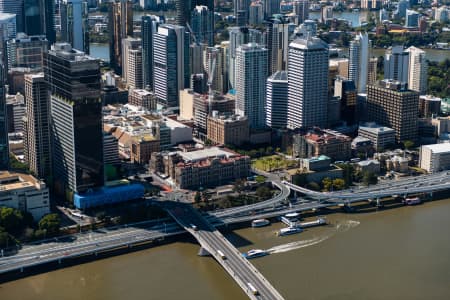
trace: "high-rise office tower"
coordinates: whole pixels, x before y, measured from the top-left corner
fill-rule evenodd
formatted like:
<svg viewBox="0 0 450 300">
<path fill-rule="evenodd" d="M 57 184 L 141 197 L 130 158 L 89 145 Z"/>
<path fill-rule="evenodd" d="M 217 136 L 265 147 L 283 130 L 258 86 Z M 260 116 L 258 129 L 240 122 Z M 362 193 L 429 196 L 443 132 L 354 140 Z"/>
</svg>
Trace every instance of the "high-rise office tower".
<svg viewBox="0 0 450 300">
<path fill-rule="evenodd" d="M 268 74 L 272 74 L 278 71 L 286 70 L 287 66 L 288 57 L 289 39 L 289 18 L 282 16 L 278 16 L 272 18 L 266 22 L 266 29 L 267 27 L 266 36 L 266 42 L 268 50 L 269 59 L 268 66 Z"/>
<path fill-rule="evenodd" d="M 24 14 L 23 10 L 24 4 L 24 0 L 0 0 L 0 13 L 4 13 L 15 14 L 16 16 L 16 31 L 19 32 L 23 32 L 24 30 Z"/>
<path fill-rule="evenodd" d="M 299 25 L 309 18 L 309 0 L 295 0 L 293 3 L 293 12 L 296 17 L 297 25 Z"/>
<path fill-rule="evenodd" d="M 15 39 L 11 39 L 7 41 L 6 45 L 7 61 L 7 65 L 8 69 L 19 67 L 26 68 L 30 68 L 34 71 L 41 71 L 43 66 L 43 54 L 47 51 L 48 47 L 48 42 L 44 35 L 32 36 L 28 36 L 23 33 L 19 33 Z"/>
<path fill-rule="evenodd" d="M 279 14 L 280 12 L 280 8 L 281 0 L 266 0 L 268 1 L 264 1 L 264 13 L 265 19 L 269 19 L 275 14 Z"/>
<path fill-rule="evenodd" d="M 41 22 L 41 13 L 40 0 L 24 0 L 24 32 L 29 35 L 40 35 L 44 33 Z"/>
<path fill-rule="evenodd" d="M 417 140 L 418 128 L 417 122 L 419 113 L 419 93 L 407 89 L 406 83 L 397 81 L 387 80 L 382 80 L 373 85 L 369 85 L 367 91 L 367 116 L 370 121 L 374 121 L 381 125 L 389 127 L 394 129 L 396 133 L 396 142 L 402 142 L 408 140 Z"/>
<path fill-rule="evenodd" d="M 48 91 L 46 82 L 44 77 L 44 73 L 38 73 L 36 74 L 29 74 L 25 75 L 25 91 L 26 113 L 26 120 L 24 134 L 24 154 L 25 160 L 28 164 L 30 171 L 35 174 L 40 178 L 44 178 L 50 175 L 51 158 L 50 151 L 50 128 L 49 123 L 50 105 L 48 97 Z"/>
<path fill-rule="evenodd" d="M 121 0 L 118 2 L 112 2 L 109 4 L 108 19 L 108 29 L 110 37 L 110 64 L 117 74 L 122 75 L 122 39 L 126 38 L 129 36 L 133 36 L 133 17 L 132 2 L 128 0 Z"/>
<path fill-rule="evenodd" d="M 368 75 L 367 84 L 374 84 L 377 80 L 377 76 L 378 58 L 376 57 L 372 57 L 369 59 L 368 70 Z"/>
<path fill-rule="evenodd" d="M 255 43 L 250 43 L 242 45 L 236 49 L 236 113 L 242 116 L 247 116 L 250 128 L 256 129 L 265 127 L 266 121 L 266 112 L 265 105 L 266 89 L 267 67 L 267 49 Z"/>
<path fill-rule="evenodd" d="M 240 26 L 244 26 L 246 25 L 249 14 L 249 8 L 251 4 L 251 0 L 233 0 L 234 12 L 235 18 L 236 16 L 237 19 L 240 14 L 243 18 L 243 21 L 244 25 L 237 25 Z"/>
<path fill-rule="evenodd" d="M 278 71 L 267 79 L 267 83 L 266 112 L 267 113 L 266 120 L 266 126 L 276 129 L 281 128 L 286 128 L 287 124 L 288 102 L 288 75 L 287 71 Z"/>
<path fill-rule="evenodd" d="M 228 63 L 229 69 L 229 80 L 231 89 L 235 89 L 236 84 L 235 83 L 235 69 L 236 53 L 236 49 L 241 45 L 249 43 L 253 43 L 262 44 L 262 35 L 260 31 L 254 29 L 250 29 L 247 27 L 231 27 L 227 30 L 229 30 L 229 65 Z"/>
<path fill-rule="evenodd" d="M 0 59 L 3 58 L 3 61 L 6 61 L 5 48 L 6 41 L 8 40 L 16 37 L 16 17 L 14 14 L 6 13 L 0 13 Z"/>
<path fill-rule="evenodd" d="M 417 12 L 412 10 L 406 10 L 405 25 L 405 27 L 418 27 L 419 25 L 419 21 L 420 13 Z"/>
<path fill-rule="evenodd" d="M 349 55 L 349 79 L 354 81 L 355 84 L 359 93 L 365 93 L 367 84 L 368 76 L 369 55 L 370 47 L 370 43 L 367 33 L 359 33 L 355 38 L 350 44 Z"/>
<path fill-rule="evenodd" d="M 45 34 L 49 44 L 48 45 L 49 47 L 56 42 L 55 18 L 55 1 L 53 0 L 40 0 L 41 16 L 41 25 L 44 31 L 43 33 Z"/>
<path fill-rule="evenodd" d="M 167 24 L 159 26 L 158 31 L 154 36 L 154 91 L 159 102 L 169 107 L 175 107 L 179 105 L 179 91 L 183 89 L 185 85 L 184 84 L 185 66 L 184 62 L 185 58 L 185 28 L 182 26 Z"/>
<path fill-rule="evenodd" d="M 349 125 L 355 124 L 356 120 L 357 96 L 357 92 L 356 87 L 353 81 L 342 77 L 338 76 L 334 83 L 334 97 L 340 97 L 340 113 L 341 119 Z"/>
<path fill-rule="evenodd" d="M 142 68 L 142 50 L 141 46 L 142 42 L 141 39 L 129 37 L 122 40 L 122 50 L 123 74 L 123 78 L 126 83 L 127 87 L 134 89 L 142 89 L 143 85 Z"/>
<path fill-rule="evenodd" d="M 0 57 L 0 170 L 8 169 L 9 165 L 9 153 L 8 134 L 7 121 L 6 98 L 6 89 L 5 85 L 6 81 L 6 74 L 4 65 Z"/>
<path fill-rule="evenodd" d="M 49 51 L 44 57 L 44 73 L 50 95 L 50 118 L 52 157 L 52 165 L 55 190 L 59 193 L 67 195 L 71 192 L 82 193 L 94 188 L 104 186 L 102 104 L 100 92 L 100 70 L 99 61 L 88 56 L 82 52 L 74 49 L 68 43 L 58 43 L 53 45 Z"/>
<path fill-rule="evenodd" d="M 293 129 L 302 127 L 321 126 L 326 126 L 327 122 L 328 88 L 328 70 L 329 60 L 328 45 L 318 38 L 310 38 L 308 39 L 297 39 L 289 45 L 288 84 L 288 128 Z"/>
<path fill-rule="evenodd" d="M 211 82 L 211 88 L 213 91 L 217 91 L 223 94 L 227 92 L 225 88 L 225 84 L 226 79 L 224 67 L 226 59 L 226 53 L 224 53 L 224 48 L 218 45 L 214 47 L 207 47 L 204 51 L 204 55 L 203 59 L 204 63 L 204 69 L 208 76 L 208 81 Z"/>
<path fill-rule="evenodd" d="M 405 51 L 402 46 L 394 46 L 386 52 L 384 63 L 384 79 L 396 80 L 404 83 L 408 83 L 409 65 L 409 52 Z"/>
<path fill-rule="evenodd" d="M 252 3 L 249 8 L 249 24 L 253 26 L 262 24 L 262 23 L 264 19 L 263 6 L 262 2 L 252 2 Z"/>
<path fill-rule="evenodd" d="M 164 17 L 160 17 L 151 15 L 147 15 L 142 17 L 141 29 L 142 33 L 142 53 L 143 75 L 143 84 L 144 88 L 152 90 L 154 89 L 153 83 L 154 79 L 153 74 L 153 37 L 157 30 L 159 25 L 164 23 Z"/>
<path fill-rule="evenodd" d="M 406 50 L 409 54 L 409 69 L 408 84 L 408 88 L 421 94 L 425 94 L 427 90 L 427 85 L 428 73 L 427 75 L 428 64 L 426 60 L 426 52 L 413 46 Z"/>
<path fill-rule="evenodd" d="M 191 24 L 191 13 L 195 6 L 202 5 L 207 6 L 210 11 L 214 13 L 214 0 L 175 0 L 176 12 L 176 24 L 180 26 L 186 26 L 186 22 L 187 23 Z"/>
<path fill-rule="evenodd" d="M 209 46 L 213 46 L 214 42 L 214 11 L 209 10 L 207 6 L 197 6 L 192 10 L 191 17 L 191 23 L 192 33 L 193 37 L 197 43 L 205 44 Z"/>
<path fill-rule="evenodd" d="M 82 0 L 64 0 L 60 5 L 61 27 L 61 41 L 67 42 L 71 44 L 73 48 L 84 52 L 89 55 L 89 36 L 88 13 L 88 9 L 87 2 Z"/>
</svg>

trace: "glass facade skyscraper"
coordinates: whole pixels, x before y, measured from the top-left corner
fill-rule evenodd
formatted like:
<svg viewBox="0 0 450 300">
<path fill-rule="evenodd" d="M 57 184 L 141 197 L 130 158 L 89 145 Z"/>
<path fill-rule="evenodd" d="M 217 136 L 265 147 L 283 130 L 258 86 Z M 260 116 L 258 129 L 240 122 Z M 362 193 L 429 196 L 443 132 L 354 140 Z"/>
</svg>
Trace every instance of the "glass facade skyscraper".
<svg viewBox="0 0 450 300">
<path fill-rule="evenodd" d="M 67 191 L 82 193 L 94 188 L 104 186 L 103 150 L 102 113 L 102 105 L 100 95 L 100 72 L 99 61 L 88 56 L 65 43 L 59 43 L 54 45 L 44 59 L 44 72 L 51 96 L 50 102 L 53 170 L 56 191 L 68 193 Z"/>
</svg>

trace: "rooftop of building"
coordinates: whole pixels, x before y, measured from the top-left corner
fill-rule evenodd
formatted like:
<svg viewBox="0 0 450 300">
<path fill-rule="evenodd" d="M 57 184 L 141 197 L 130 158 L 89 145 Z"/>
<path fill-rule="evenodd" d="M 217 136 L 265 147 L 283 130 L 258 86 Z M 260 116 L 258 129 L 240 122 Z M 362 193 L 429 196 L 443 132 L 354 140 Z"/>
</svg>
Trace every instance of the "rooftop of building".
<svg viewBox="0 0 450 300">
<path fill-rule="evenodd" d="M 45 184 L 31 175 L 27 174 L 7 171 L 0 171 L 0 192 L 7 191 L 19 190 L 25 188 L 34 187 L 38 189 L 45 188 Z"/>
<path fill-rule="evenodd" d="M 362 130 L 376 134 L 387 133 L 395 133 L 395 130 L 391 128 L 385 126 L 379 125 L 373 122 L 369 123 L 364 123 L 358 127 L 360 128 L 358 129 Z"/>
<path fill-rule="evenodd" d="M 432 101 L 441 102 L 442 100 L 443 99 L 435 96 L 429 95 L 422 95 L 420 96 L 419 97 L 419 98 L 427 101 Z"/>
<path fill-rule="evenodd" d="M 270 76 L 268 80 L 274 82 L 286 82 L 288 79 L 288 72 L 286 71 L 277 71 L 271 76 Z"/>
<path fill-rule="evenodd" d="M 312 141 L 316 143 L 326 143 L 332 140 L 351 141 L 350 137 L 339 132 L 329 129 L 321 129 L 315 128 L 312 130 L 308 131 L 308 132 L 305 136 L 306 140 Z"/>
<path fill-rule="evenodd" d="M 302 39 L 300 38 L 296 39 L 289 44 L 289 48 L 290 47 L 301 50 L 313 50 L 328 49 L 328 44 L 327 44 L 322 40 L 318 38 L 312 37 L 306 39 Z"/>
<path fill-rule="evenodd" d="M 229 158 L 237 156 L 241 156 L 240 155 L 230 150 L 222 148 L 216 147 L 209 147 L 211 148 L 206 148 L 199 150 L 192 151 L 186 152 L 180 151 L 176 152 L 182 157 L 185 162 L 199 162 L 205 160 L 209 158 Z"/>
<path fill-rule="evenodd" d="M 143 89 L 133 89 L 130 94 L 135 94 L 141 96 L 149 96 L 154 95 L 154 93 Z"/>
<path fill-rule="evenodd" d="M 99 62 L 97 61 L 99 60 L 89 56 L 82 51 L 72 48 L 72 46 L 68 43 L 56 43 L 52 45 L 50 51 L 49 49 L 49 54 L 51 54 L 69 60 L 73 62 L 81 62 L 79 61 L 88 62 L 90 61 L 95 62 Z"/>
<path fill-rule="evenodd" d="M 427 145 L 421 146 L 425 148 L 426 148 L 430 150 L 434 153 L 449 153 L 450 151 L 450 143 L 440 143 L 442 144 L 437 144 Z"/>
<path fill-rule="evenodd" d="M 0 22 L 5 21 L 9 21 L 16 18 L 16 15 L 15 14 L 5 13 L 0 13 Z"/>
</svg>

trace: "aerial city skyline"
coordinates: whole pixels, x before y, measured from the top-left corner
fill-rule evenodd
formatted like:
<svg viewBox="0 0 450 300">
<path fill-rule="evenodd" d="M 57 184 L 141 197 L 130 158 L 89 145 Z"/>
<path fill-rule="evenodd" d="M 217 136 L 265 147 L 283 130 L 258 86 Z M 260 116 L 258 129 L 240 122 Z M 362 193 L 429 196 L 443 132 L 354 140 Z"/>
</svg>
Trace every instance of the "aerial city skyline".
<svg viewBox="0 0 450 300">
<path fill-rule="evenodd" d="M 289 0 L 0 0 L 0 282 L 20 277 L 17 272 L 66 260 L 75 263 L 74 257 L 102 253 L 187 232 L 202 246 L 199 255 L 212 255 L 249 299 L 295 299 L 274 281 L 266 279 L 247 259 L 272 254 L 277 250 L 247 249 L 242 254 L 221 225 L 278 226 L 277 217 L 288 227 L 275 230 L 281 236 L 299 233 L 307 228 L 328 224 L 339 232 L 339 226 L 325 219 L 319 211 L 338 219 L 336 212 L 374 211 L 448 198 L 450 161 L 450 3 L 440 0 L 337 1 Z M 28 243 L 63 235 L 73 235 L 73 251 L 46 241 L 41 249 Z M 106 230 L 105 236 L 83 244 L 83 233 L 100 228 Z M 119 240 L 108 239 L 110 226 L 123 226 Z M 130 232 L 129 225 L 144 221 L 145 232 Z"/>
</svg>

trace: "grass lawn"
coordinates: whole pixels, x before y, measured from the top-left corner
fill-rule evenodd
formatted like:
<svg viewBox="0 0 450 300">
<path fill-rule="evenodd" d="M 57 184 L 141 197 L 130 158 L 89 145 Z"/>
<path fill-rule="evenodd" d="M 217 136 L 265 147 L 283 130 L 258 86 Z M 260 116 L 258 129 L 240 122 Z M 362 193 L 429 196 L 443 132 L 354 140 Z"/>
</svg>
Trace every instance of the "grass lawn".
<svg viewBox="0 0 450 300">
<path fill-rule="evenodd" d="M 283 157 L 284 156 L 276 155 L 270 155 L 272 156 L 267 156 L 256 159 L 252 161 L 252 165 L 254 168 L 268 172 L 278 170 L 289 169 L 287 168 L 295 167 L 298 163 L 294 160 L 288 160 Z"/>
</svg>

